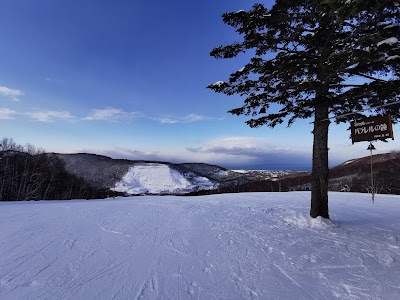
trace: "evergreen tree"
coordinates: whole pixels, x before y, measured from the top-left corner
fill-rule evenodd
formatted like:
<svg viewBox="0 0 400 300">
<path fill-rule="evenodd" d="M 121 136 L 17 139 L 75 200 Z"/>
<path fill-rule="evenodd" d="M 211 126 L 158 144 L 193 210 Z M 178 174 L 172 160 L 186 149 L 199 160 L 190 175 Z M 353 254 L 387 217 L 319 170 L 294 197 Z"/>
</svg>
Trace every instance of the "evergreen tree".
<svg viewBox="0 0 400 300">
<path fill-rule="evenodd" d="M 250 52 L 255 54 L 242 69 L 231 74 L 227 82 L 220 81 L 208 86 L 214 91 L 228 95 L 239 94 L 245 98 L 243 106 L 228 111 L 236 115 L 247 115 L 253 117 L 246 122 L 251 128 L 266 125 L 272 127 L 285 122 L 289 126 L 297 119 L 314 118 L 314 134 L 312 174 L 311 216 L 329 218 L 328 207 L 328 136 L 329 118 L 334 117 L 336 123 L 345 122 L 370 114 L 390 113 L 395 120 L 400 117 L 399 104 L 375 108 L 375 107 L 399 101 L 400 47 L 399 38 L 400 26 L 399 22 L 400 10 L 399 2 L 391 0 L 277 0 L 270 10 L 262 4 L 255 4 L 250 11 L 231 12 L 223 14 L 223 21 L 234 28 L 243 37 L 241 41 L 215 48 L 210 55 L 216 58 L 232 58 L 243 52 Z M 366 107 L 372 109 L 362 112 Z M 280 110 L 274 110 L 278 105 Z"/>
</svg>

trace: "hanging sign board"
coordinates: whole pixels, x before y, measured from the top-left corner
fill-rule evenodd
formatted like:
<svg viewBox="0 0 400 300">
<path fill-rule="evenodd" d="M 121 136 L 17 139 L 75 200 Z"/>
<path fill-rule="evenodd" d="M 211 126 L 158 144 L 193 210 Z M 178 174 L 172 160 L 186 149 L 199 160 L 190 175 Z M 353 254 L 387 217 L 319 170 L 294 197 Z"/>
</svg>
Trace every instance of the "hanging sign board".
<svg viewBox="0 0 400 300">
<path fill-rule="evenodd" d="M 351 131 L 352 143 L 363 141 L 384 140 L 391 137 L 394 141 L 392 126 L 392 121 L 390 116 L 391 115 L 387 114 L 382 116 L 367 117 L 361 120 L 351 122 Z"/>
</svg>

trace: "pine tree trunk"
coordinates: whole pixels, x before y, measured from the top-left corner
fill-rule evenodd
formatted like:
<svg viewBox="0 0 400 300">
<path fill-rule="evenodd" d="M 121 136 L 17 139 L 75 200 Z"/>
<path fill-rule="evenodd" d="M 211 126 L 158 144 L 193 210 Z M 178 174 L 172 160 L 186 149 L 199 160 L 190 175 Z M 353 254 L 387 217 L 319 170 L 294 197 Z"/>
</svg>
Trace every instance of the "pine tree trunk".
<svg viewBox="0 0 400 300">
<path fill-rule="evenodd" d="M 320 216 L 324 218 L 329 218 L 328 203 L 328 177 L 329 173 L 328 162 L 328 130 L 330 121 L 325 119 L 329 117 L 328 108 L 328 104 L 326 100 L 316 101 L 315 112 L 315 118 L 313 136 L 314 134 L 312 169 L 312 182 L 311 205 L 310 215 L 314 218 Z"/>
</svg>

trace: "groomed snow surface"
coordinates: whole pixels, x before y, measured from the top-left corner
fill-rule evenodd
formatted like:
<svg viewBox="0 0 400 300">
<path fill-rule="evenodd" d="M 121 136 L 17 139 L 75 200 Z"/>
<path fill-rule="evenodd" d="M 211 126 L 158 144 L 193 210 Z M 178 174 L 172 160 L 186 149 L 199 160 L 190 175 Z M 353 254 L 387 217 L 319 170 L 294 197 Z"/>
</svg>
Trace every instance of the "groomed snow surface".
<svg viewBox="0 0 400 300">
<path fill-rule="evenodd" d="M 310 194 L 306 192 L 285 193 L 250 193 L 217 195 L 196 197 L 150 196 L 84 201 L 12 202 L 0 203 L 0 299 L 227 299 L 400 299 L 400 197 L 377 195 L 373 206 L 368 194 L 330 193 L 330 211 L 332 222 L 320 219 L 311 219 L 308 215 Z"/>
<path fill-rule="evenodd" d="M 204 177 L 195 176 L 192 174 L 186 174 L 192 179 L 193 184 L 179 172 L 164 164 L 149 163 L 141 165 L 137 165 L 130 167 L 128 172 L 124 176 L 121 181 L 116 184 L 115 191 L 122 192 L 129 194 L 143 194 L 147 193 L 149 194 L 172 193 L 184 193 L 196 189 L 207 189 L 214 188 L 214 184 Z"/>
</svg>

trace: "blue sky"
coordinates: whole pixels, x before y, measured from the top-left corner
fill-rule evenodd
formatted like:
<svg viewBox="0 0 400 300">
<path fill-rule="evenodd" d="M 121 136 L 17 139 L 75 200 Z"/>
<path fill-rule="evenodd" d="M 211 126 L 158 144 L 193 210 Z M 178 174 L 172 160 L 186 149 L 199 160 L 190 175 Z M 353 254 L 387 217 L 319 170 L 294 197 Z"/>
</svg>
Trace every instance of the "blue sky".
<svg viewBox="0 0 400 300">
<path fill-rule="evenodd" d="M 244 122 L 247 118 L 228 115 L 228 109 L 240 106 L 242 100 L 237 96 L 229 97 L 206 89 L 207 85 L 227 78 L 230 73 L 241 68 L 246 62 L 245 56 L 230 60 L 216 60 L 208 55 L 212 48 L 238 39 L 235 32 L 221 21 L 221 13 L 250 8 L 253 2 L 241 0 L 170 1 L 42 0 L 33 1 L 19 0 L 3 0 L 0 5 L 0 137 L 12 137 L 18 144 L 30 143 L 54 152 L 88 152 L 108 155 L 117 158 L 166 160 L 176 162 L 205 162 L 218 164 L 230 168 L 269 169 L 309 169 L 311 165 L 312 138 L 310 120 L 297 121 L 290 129 L 285 127 L 250 129 Z M 332 124 L 330 130 L 330 164 L 335 165 L 348 159 L 368 155 L 366 143 L 351 144 L 346 125 L 337 126 Z M 376 144 L 379 153 L 400 148 L 397 141 Z M 398 129 L 397 124 L 393 129 L 396 138 Z"/>
</svg>

